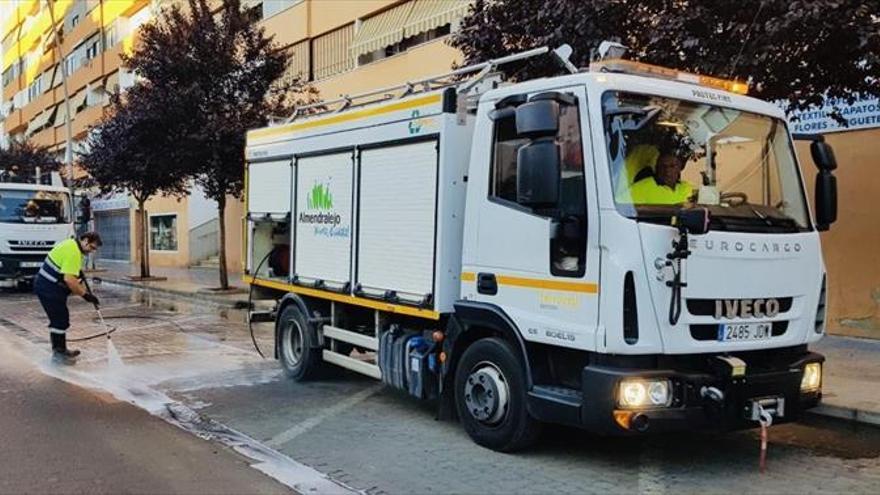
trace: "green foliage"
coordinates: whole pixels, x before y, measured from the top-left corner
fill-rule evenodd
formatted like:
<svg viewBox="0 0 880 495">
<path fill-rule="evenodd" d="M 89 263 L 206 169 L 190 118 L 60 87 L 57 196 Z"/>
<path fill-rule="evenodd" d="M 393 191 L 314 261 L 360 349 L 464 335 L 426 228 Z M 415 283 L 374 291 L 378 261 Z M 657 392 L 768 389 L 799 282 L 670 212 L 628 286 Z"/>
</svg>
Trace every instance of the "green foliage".
<svg viewBox="0 0 880 495">
<path fill-rule="evenodd" d="M 294 103 L 314 100 L 316 93 L 297 80 L 283 80 L 282 76 L 289 62 L 288 57 L 263 31 L 250 9 L 243 9 L 239 0 L 224 0 L 219 9 L 214 12 L 205 0 L 190 0 L 187 9 L 175 3 L 161 12 L 156 21 L 142 27 L 141 41 L 131 56 L 125 58 L 125 64 L 148 82 L 146 89 L 168 98 L 163 105 L 192 109 L 183 121 L 167 118 L 163 127 L 177 129 L 181 138 L 175 145 L 181 149 L 179 167 L 188 169 L 207 195 L 218 202 L 224 202 L 227 195 L 240 197 L 243 191 L 245 134 L 247 130 L 266 125 L 269 116 L 286 114 Z"/>
<path fill-rule="evenodd" d="M 464 52 L 466 63 L 473 63 L 540 46 L 555 47 L 568 42 L 574 49 L 573 62 L 580 67 L 588 65 L 592 51 L 604 40 L 617 40 L 630 48 L 628 58 L 687 71 L 750 82 L 752 96 L 768 100 L 789 100 L 788 111 L 801 110 L 836 97 L 851 103 L 858 95 L 879 96 L 880 89 L 880 0 L 800 0 L 786 1 L 757 0 L 725 1 L 691 0 L 477 0 L 451 44 Z M 559 69 L 549 57 L 503 68 L 513 77 L 520 80 L 560 73 Z"/>
<path fill-rule="evenodd" d="M 21 142 L 12 140 L 8 149 L 0 149 L 0 181 L 6 181 L 29 180 L 35 176 L 37 168 L 43 173 L 58 171 L 62 164 L 50 153 L 46 147 L 39 146 L 27 140 Z"/>
</svg>

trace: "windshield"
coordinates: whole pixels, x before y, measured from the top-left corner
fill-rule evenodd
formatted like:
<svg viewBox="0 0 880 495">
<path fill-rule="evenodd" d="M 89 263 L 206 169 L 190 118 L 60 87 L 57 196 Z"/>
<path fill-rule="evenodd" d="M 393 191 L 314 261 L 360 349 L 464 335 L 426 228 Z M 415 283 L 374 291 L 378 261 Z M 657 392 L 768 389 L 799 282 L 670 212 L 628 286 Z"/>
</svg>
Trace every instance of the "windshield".
<svg viewBox="0 0 880 495">
<path fill-rule="evenodd" d="M 39 223 L 46 224 L 69 223 L 70 219 L 68 194 L 59 192 L 16 190 L 0 190 L 0 223 Z"/>
<path fill-rule="evenodd" d="M 615 201 L 621 214 L 643 221 L 667 223 L 676 210 L 686 205 L 706 206 L 712 215 L 712 228 L 716 230 L 763 232 L 795 232 L 809 229 L 805 198 L 791 144 L 783 121 L 771 117 L 728 108 L 668 98 L 621 92 L 608 92 L 602 97 L 606 139 Z"/>
</svg>

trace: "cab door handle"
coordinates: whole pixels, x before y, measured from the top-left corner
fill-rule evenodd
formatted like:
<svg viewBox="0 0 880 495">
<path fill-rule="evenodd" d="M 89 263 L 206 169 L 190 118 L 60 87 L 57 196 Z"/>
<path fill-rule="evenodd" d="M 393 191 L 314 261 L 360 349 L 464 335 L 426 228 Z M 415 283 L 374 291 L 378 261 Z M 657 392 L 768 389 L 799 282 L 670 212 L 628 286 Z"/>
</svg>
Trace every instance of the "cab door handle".
<svg viewBox="0 0 880 495">
<path fill-rule="evenodd" d="M 478 273 L 477 278 L 477 289 L 480 294 L 492 295 L 496 295 L 498 290 L 497 280 L 494 274 L 490 273 Z"/>
</svg>

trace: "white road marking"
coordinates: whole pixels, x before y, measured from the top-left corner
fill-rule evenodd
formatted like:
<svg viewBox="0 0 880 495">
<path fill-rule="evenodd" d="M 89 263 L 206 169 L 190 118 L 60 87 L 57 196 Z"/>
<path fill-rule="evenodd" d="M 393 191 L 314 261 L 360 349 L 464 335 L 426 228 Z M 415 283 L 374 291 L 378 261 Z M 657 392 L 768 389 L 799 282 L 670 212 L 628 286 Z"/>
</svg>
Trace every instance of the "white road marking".
<svg viewBox="0 0 880 495">
<path fill-rule="evenodd" d="M 324 421 L 333 417 L 351 408 L 364 401 L 378 392 L 384 387 L 382 384 L 376 384 L 368 388 L 357 393 L 346 399 L 341 401 L 326 409 L 321 413 L 307 419 L 285 431 L 278 434 L 266 442 L 270 447 L 280 447 L 319 425 Z"/>
</svg>

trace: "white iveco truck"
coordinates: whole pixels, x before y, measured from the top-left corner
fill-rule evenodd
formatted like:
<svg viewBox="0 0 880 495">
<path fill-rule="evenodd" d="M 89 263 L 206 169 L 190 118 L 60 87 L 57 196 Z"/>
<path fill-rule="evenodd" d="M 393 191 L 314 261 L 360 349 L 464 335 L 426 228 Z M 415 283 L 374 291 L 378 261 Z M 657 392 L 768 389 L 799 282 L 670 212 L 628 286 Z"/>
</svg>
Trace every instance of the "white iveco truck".
<svg viewBox="0 0 880 495">
<path fill-rule="evenodd" d="M 66 239 L 74 235 L 72 204 L 70 198 L 69 189 L 64 186 L 58 173 L 44 174 L 39 181 L 33 177 L 14 177 L 0 172 L 0 288 L 11 288 L 29 284 L 37 273 L 46 255 L 56 242 Z"/>
<path fill-rule="evenodd" d="M 826 281 L 818 232 L 835 220 L 834 153 L 818 138 L 811 150 L 818 167 L 816 212 L 811 213 L 793 142 L 792 136 L 783 112 L 775 105 L 744 96 L 742 84 L 616 59 L 598 60 L 587 70 L 576 70 L 559 49 L 553 52 L 571 74 L 506 85 L 493 73 L 497 65 L 550 52 L 539 49 L 455 71 L 445 76 L 336 101 L 247 135 L 247 251 L 245 279 L 263 295 L 277 299 L 275 355 L 292 379 L 307 379 L 323 366 L 335 365 L 363 373 L 420 398 L 437 400 L 442 417 L 455 413 L 476 443 L 504 452 L 526 446 L 545 422 L 580 426 L 596 432 L 630 434 L 679 429 L 728 429 L 758 425 L 757 420 L 790 421 L 820 401 L 823 357 L 807 350 L 825 331 Z"/>
</svg>

